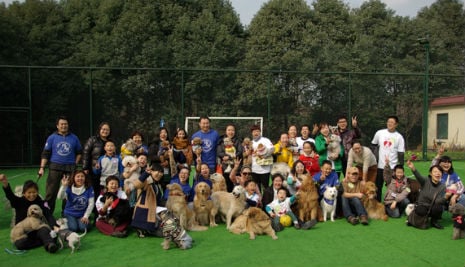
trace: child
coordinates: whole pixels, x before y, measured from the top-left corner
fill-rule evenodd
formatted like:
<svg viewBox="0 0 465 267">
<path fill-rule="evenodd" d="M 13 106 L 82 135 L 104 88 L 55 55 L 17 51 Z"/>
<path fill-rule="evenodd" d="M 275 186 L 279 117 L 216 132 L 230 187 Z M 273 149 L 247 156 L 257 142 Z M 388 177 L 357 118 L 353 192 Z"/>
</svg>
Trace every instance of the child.
<svg viewBox="0 0 465 267">
<path fill-rule="evenodd" d="M 339 182 L 339 176 L 336 171 L 332 170 L 332 162 L 328 160 L 323 160 L 321 168 L 321 171 L 320 171 L 313 176 L 313 181 L 314 179 L 315 183 L 319 184 L 319 192 L 320 198 L 324 196 L 323 195 L 327 187 L 339 187 L 340 183 Z"/>
<path fill-rule="evenodd" d="M 384 199 L 384 203 L 386 212 L 389 217 L 398 218 L 402 215 L 402 213 L 410 202 L 407 197 L 410 192 L 410 188 L 408 183 L 407 178 L 404 173 L 403 165 L 399 165 L 399 164 L 394 167 L 394 175 L 389 163 L 389 159 L 386 159 L 386 164 L 384 168 L 384 180 L 387 185 L 386 193 Z"/>
<path fill-rule="evenodd" d="M 257 192 L 257 186 L 255 182 L 251 180 L 247 180 L 246 182 L 245 180 L 244 186 L 246 190 L 246 196 L 247 208 L 250 207 L 259 207 L 260 205 L 260 196 Z"/>
<path fill-rule="evenodd" d="M 299 158 L 299 160 L 303 162 L 307 170 L 311 175 L 312 177 L 317 173 L 320 171 L 319 159 L 319 155 L 315 152 L 315 144 L 309 141 L 306 141 L 305 143 L 304 141 L 302 153 Z"/>
<path fill-rule="evenodd" d="M 85 230 L 90 228 L 89 217 L 93 210 L 95 201 L 93 188 L 90 180 L 83 171 L 76 171 L 73 176 L 72 180 L 70 182 L 65 176 L 61 181 L 61 186 L 58 193 L 58 199 L 63 199 L 67 200 L 63 213 L 67 221 L 69 230 L 75 232 L 84 232 Z"/>
<path fill-rule="evenodd" d="M 295 195 L 290 196 L 292 197 L 287 197 L 287 190 L 283 188 L 279 188 L 277 192 L 277 199 L 266 205 L 266 211 L 270 216 L 273 220 L 275 224 L 279 223 L 280 217 L 287 214 L 291 217 L 293 222 L 296 229 L 300 229 L 300 225 L 296 216 L 292 211 L 290 206 L 294 203 L 296 199 Z"/>
<path fill-rule="evenodd" d="M 105 219 L 106 217 L 118 202 L 115 201 L 118 199 L 127 200 L 127 196 L 124 191 L 121 190 L 119 186 L 119 179 L 115 176 L 108 176 L 105 181 L 106 187 L 106 192 L 110 192 L 116 194 L 117 199 L 113 199 L 109 197 L 102 203 L 103 194 L 98 197 L 96 203 L 96 208 L 99 214 L 96 224 L 97 229 L 99 229 L 103 234 L 110 235 L 116 237 L 126 237 L 127 235 L 126 229 L 129 224 L 129 221 L 124 221 L 119 224 L 114 226 L 108 223 Z"/>
<path fill-rule="evenodd" d="M 357 167 L 349 167 L 347 173 L 350 175 L 344 179 L 342 184 L 343 186 L 344 192 L 342 196 L 342 207 L 344 215 L 349 223 L 355 225 L 360 222 L 364 225 L 368 225 L 368 220 L 367 213 L 365 209 L 361 200 L 363 196 L 362 189 L 362 185 L 359 179 L 359 171 Z"/>
<path fill-rule="evenodd" d="M 102 190 L 105 186 L 106 178 L 110 176 L 116 176 L 118 179 L 120 176 L 122 174 L 124 169 L 122 163 L 121 157 L 116 156 L 116 150 L 114 142 L 110 140 L 107 140 L 104 145 L 105 154 L 99 157 L 97 164 L 94 169 L 94 173 L 100 175 L 100 183 Z M 122 183 L 122 181 L 119 182 Z"/>
<path fill-rule="evenodd" d="M 58 226 L 49 209 L 44 206 L 44 202 L 38 194 L 38 184 L 30 180 L 29 180 L 24 183 L 21 197 L 16 196 L 12 191 L 5 174 L 0 174 L 0 181 L 3 185 L 3 189 L 7 198 L 16 212 L 16 219 L 15 224 L 17 224 L 27 217 L 27 211 L 30 205 L 36 204 L 40 206 L 49 225 L 53 229 L 58 230 Z M 13 243 L 18 250 L 28 250 L 43 245 L 46 251 L 50 253 L 55 253 L 58 249 L 58 247 L 50 234 L 51 230 L 47 227 L 43 227 L 38 230 L 34 231 L 28 233 L 26 238 L 20 239 Z"/>
</svg>

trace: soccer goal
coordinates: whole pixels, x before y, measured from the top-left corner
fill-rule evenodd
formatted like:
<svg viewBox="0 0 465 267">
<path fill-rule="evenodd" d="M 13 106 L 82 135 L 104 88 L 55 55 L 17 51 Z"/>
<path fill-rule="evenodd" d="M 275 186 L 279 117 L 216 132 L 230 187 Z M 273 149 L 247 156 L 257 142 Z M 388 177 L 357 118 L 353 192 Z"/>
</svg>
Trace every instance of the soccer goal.
<svg viewBox="0 0 465 267">
<path fill-rule="evenodd" d="M 245 137 L 251 137 L 250 129 L 252 125 L 260 125 L 260 128 L 263 129 L 263 117 L 210 117 L 210 127 L 216 130 L 222 136 L 225 132 L 226 126 L 231 123 L 235 125 L 236 131 L 236 136 L 242 139 Z M 189 136 L 199 130 L 199 121 L 200 117 L 185 117 L 185 128 Z"/>
</svg>

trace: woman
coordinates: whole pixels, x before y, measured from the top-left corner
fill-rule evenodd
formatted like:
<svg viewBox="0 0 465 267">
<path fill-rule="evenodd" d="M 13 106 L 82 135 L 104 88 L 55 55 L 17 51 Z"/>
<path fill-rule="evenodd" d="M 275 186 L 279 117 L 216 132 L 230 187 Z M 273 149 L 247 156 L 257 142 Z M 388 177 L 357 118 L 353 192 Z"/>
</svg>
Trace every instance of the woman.
<svg viewBox="0 0 465 267">
<path fill-rule="evenodd" d="M 144 144 L 143 143 L 144 139 L 143 135 L 140 131 L 136 130 L 134 131 L 133 131 L 130 137 L 134 142 L 136 146 L 134 151 L 128 151 L 127 147 L 126 149 L 126 144 L 123 144 L 121 147 L 121 154 L 122 154 L 131 155 L 131 154 L 134 155 L 142 153 L 148 154 L 148 147 Z M 123 155 L 122 156 L 121 158 L 125 158 L 124 157 Z"/>
<path fill-rule="evenodd" d="M 438 165 L 442 167 L 443 171 L 444 171 L 442 176 L 441 181 L 446 187 L 446 192 L 450 192 L 451 196 L 447 200 L 448 206 L 452 206 L 458 203 L 465 205 L 464 188 L 463 184 L 460 178 L 456 172 L 455 172 L 453 167 L 452 160 L 449 156 L 441 156 L 437 162 Z M 435 162 L 433 159 L 433 165 Z"/>
<path fill-rule="evenodd" d="M 441 218 L 446 200 L 452 195 L 450 192 L 446 192 L 446 186 L 440 182 L 443 174 L 442 168 L 438 165 L 434 165 L 430 167 L 428 177 L 423 177 L 416 169 L 413 163 L 408 159 L 407 164 L 412 171 L 421 186 L 421 190 L 418 198 L 417 205 L 414 211 L 417 215 L 422 217 L 427 216 L 431 218 L 431 226 L 440 229 L 445 228 L 437 221 Z"/>
<path fill-rule="evenodd" d="M 83 171 L 77 171 L 73 174 L 73 178 L 70 182 L 67 177 L 62 179 L 60 189 L 58 193 L 58 199 L 66 199 L 66 204 L 63 212 L 68 224 L 68 229 L 74 232 L 83 232 L 90 228 L 89 217 L 94 207 L 95 202 L 94 193 L 90 180 Z"/>
<path fill-rule="evenodd" d="M 93 172 L 92 169 L 96 167 L 99 157 L 105 154 L 103 147 L 105 142 L 110 138 L 111 134 L 111 130 L 110 126 L 108 122 L 102 122 L 99 126 L 96 135 L 89 138 L 84 146 L 83 150 L 82 159 L 82 168 L 85 174 L 90 175 L 92 185 L 94 192 L 94 196 L 99 196 L 101 192 L 100 185 L 100 175 Z M 97 215 L 95 210 L 94 212 L 96 216 Z"/>
<path fill-rule="evenodd" d="M 184 129 L 180 128 L 179 130 L 178 128 L 175 136 L 172 142 L 174 155 L 173 155 L 175 163 L 177 168 L 181 165 L 187 164 L 188 167 L 192 166 L 193 162 L 193 154 L 192 147 L 189 141 L 189 137 Z M 172 177 L 175 174 L 171 174 Z"/>
<path fill-rule="evenodd" d="M 292 150 L 293 159 L 294 161 L 298 160 L 300 154 L 299 152 L 299 148 L 297 142 L 297 126 L 295 125 L 290 125 L 288 129 L 289 144 L 289 148 L 291 152 Z"/>
<path fill-rule="evenodd" d="M 148 151 L 148 159 L 151 165 L 156 164 L 161 166 L 163 170 L 163 176 L 161 180 L 161 185 L 162 183 L 163 190 L 166 189 L 166 185 L 170 182 L 171 177 L 170 173 L 170 169 L 169 156 L 165 156 L 165 152 L 170 148 L 163 144 L 169 144 L 170 140 L 169 136 L 168 129 L 164 127 L 160 127 L 154 139 L 149 146 Z"/>
<path fill-rule="evenodd" d="M 303 175 L 307 175 L 309 174 L 304 164 L 301 160 L 297 160 L 292 166 L 290 175 L 287 179 L 288 189 L 291 195 L 293 195 L 297 192 L 301 185 L 303 177 Z"/>
<path fill-rule="evenodd" d="M 287 133 L 282 133 L 279 140 L 274 146 L 274 151 L 273 155 L 275 158 L 275 162 L 282 162 L 288 164 L 289 167 L 292 168 L 294 162 L 293 157 L 292 150 L 290 149 L 289 138 L 289 137 Z"/>
<path fill-rule="evenodd" d="M 330 160 L 333 164 L 333 169 L 337 172 L 339 176 L 342 171 L 342 159 L 344 155 L 344 149 L 341 143 L 339 143 L 340 148 L 339 150 L 339 154 L 332 158 L 330 151 L 328 151 L 328 147 L 331 142 L 331 136 L 335 133 L 330 133 L 329 124 L 325 122 L 321 122 L 319 126 L 320 132 L 317 136 L 315 140 L 316 151 L 320 156 L 319 161 L 321 167 L 323 160 Z"/>
<path fill-rule="evenodd" d="M 371 149 L 365 146 L 362 146 L 360 140 L 352 140 L 352 148 L 349 150 L 347 162 L 348 166 L 356 166 L 362 173 L 362 178 L 363 182 L 369 181 L 374 182 L 376 181 L 377 169 L 377 163 L 376 158 Z M 346 173 L 344 177 L 348 177 L 348 173 Z"/>
<path fill-rule="evenodd" d="M 265 209 L 268 204 L 277 199 L 277 193 L 279 189 L 283 187 L 284 178 L 283 177 L 280 173 L 277 173 L 272 175 L 272 186 L 265 189 L 263 193 L 262 202 L 262 206 L 264 211 L 266 211 Z M 287 194 L 288 198 L 290 195 L 287 189 L 286 188 Z"/>
<path fill-rule="evenodd" d="M 228 124 L 225 130 L 225 134 L 219 138 L 219 141 L 216 148 L 217 152 L 217 156 L 222 165 L 223 175 L 226 179 L 227 189 L 228 192 L 232 192 L 234 185 L 231 181 L 230 176 L 231 171 L 227 172 L 228 164 L 233 163 L 235 158 L 242 158 L 242 149 L 241 140 L 235 136 L 236 130 L 234 124 Z M 228 137 L 231 143 L 232 143 L 230 148 L 225 146 L 224 139 Z M 228 151 L 233 149 L 235 156 L 234 158 Z"/>
</svg>

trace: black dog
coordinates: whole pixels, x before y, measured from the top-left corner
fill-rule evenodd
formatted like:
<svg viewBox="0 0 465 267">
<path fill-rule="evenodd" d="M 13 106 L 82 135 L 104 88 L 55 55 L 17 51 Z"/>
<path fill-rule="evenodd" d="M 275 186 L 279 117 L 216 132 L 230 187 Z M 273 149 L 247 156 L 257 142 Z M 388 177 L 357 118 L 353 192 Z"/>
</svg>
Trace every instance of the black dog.
<svg viewBox="0 0 465 267">
<path fill-rule="evenodd" d="M 112 207 L 105 219 L 107 223 L 108 223 L 114 226 L 120 225 L 122 223 L 127 222 L 131 220 L 131 211 L 129 203 L 130 202 L 126 199 L 122 199 L 117 197 L 116 193 L 107 192 L 101 197 L 101 202 L 104 203 L 108 198 L 112 198 L 113 202 Z"/>
</svg>

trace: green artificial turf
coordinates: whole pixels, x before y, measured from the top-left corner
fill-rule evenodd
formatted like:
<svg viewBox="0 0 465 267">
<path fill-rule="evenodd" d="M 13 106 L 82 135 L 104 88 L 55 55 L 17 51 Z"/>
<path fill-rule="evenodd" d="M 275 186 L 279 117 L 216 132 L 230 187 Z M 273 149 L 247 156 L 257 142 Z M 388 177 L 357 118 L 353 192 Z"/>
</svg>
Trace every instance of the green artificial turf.
<svg viewBox="0 0 465 267">
<path fill-rule="evenodd" d="M 166 251 L 160 246 L 162 239 L 153 237 L 139 238 L 132 231 L 127 238 L 122 239 L 106 236 L 93 229 L 82 239 L 82 248 L 72 255 L 69 249 L 64 249 L 53 255 L 46 252 L 42 247 L 28 251 L 21 255 L 12 255 L 0 250 L 0 260 L 1 266 L 124 266 L 465 266 L 465 240 L 451 240 L 452 232 L 452 222 L 448 213 L 444 213 L 442 224 L 446 226 L 444 230 L 431 229 L 419 230 L 405 225 L 405 217 L 383 221 L 371 221 L 369 226 L 358 225 L 352 226 L 342 219 L 331 222 L 319 223 L 311 230 L 298 230 L 289 228 L 277 233 L 279 240 L 273 240 L 268 236 L 257 236 L 257 240 L 250 240 L 247 234 L 235 235 L 228 232 L 223 224 L 203 232 L 189 232 L 195 241 L 193 248 L 185 251 L 174 247 Z M 35 173 L 38 169 L 9 169 L 0 171 L 8 175 L 12 188 L 28 179 L 36 179 Z M 6 210 L 0 214 L 0 249 L 13 248 L 9 240 L 11 210 Z M 454 162 L 454 166 L 461 177 L 465 177 L 464 172 L 464 162 Z M 424 175 L 427 171 L 430 162 L 419 162 L 415 165 Z M 41 179 L 39 183 L 41 195 L 44 195 L 45 179 Z M 2 190 L 0 194 L 3 199 L 4 195 Z M 60 215 L 58 210 L 54 215 Z M 406 175 L 412 174 L 407 170 Z"/>
</svg>

